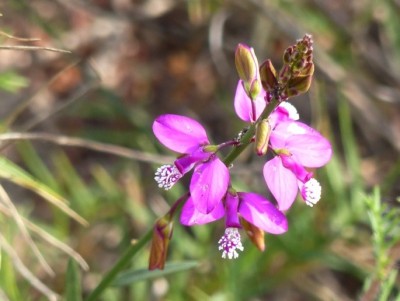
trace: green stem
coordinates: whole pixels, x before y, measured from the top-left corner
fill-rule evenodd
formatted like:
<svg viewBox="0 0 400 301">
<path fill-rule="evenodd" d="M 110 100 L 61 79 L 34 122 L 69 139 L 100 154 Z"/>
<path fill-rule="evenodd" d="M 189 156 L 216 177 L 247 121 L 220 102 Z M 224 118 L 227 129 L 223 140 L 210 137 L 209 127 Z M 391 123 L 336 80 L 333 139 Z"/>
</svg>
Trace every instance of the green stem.
<svg viewBox="0 0 400 301">
<path fill-rule="evenodd" d="M 153 231 L 152 227 L 137 243 L 129 246 L 125 253 L 107 274 L 106 274 L 98 285 L 86 299 L 85 301 L 98 301 L 98 298 L 102 293 L 112 282 L 121 270 L 125 268 L 131 260 L 142 247 L 151 239 Z"/>
<path fill-rule="evenodd" d="M 243 136 L 240 141 L 240 144 L 236 147 L 227 155 L 223 161 L 224 161 L 225 165 L 229 166 L 247 147 L 251 142 L 251 141 L 255 134 L 256 126 L 260 121 L 268 117 L 273 111 L 280 103 L 276 98 L 273 98 L 268 104 L 261 115 L 260 116 L 255 123 L 251 124 L 250 128 L 247 131 Z"/>
</svg>

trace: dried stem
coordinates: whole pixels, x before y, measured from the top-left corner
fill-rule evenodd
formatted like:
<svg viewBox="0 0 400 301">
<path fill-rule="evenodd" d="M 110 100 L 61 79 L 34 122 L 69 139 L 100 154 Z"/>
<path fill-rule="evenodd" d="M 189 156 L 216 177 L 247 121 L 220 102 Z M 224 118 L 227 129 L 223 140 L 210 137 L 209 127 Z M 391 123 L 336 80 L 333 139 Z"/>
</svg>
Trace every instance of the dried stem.
<svg viewBox="0 0 400 301">
<path fill-rule="evenodd" d="M 70 64 L 64 68 L 56 74 L 48 81 L 41 87 L 31 96 L 16 107 L 6 118 L 3 122 L 5 128 L 9 128 L 23 111 L 31 104 L 38 94 L 55 82 L 65 71 L 74 67 L 79 64 L 79 61 Z"/>
<path fill-rule="evenodd" d="M 40 41 L 40 39 L 38 38 L 27 38 L 17 37 L 9 34 L 3 31 L 0 31 L 0 35 L 12 39 L 24 42 L 33 42 Z"/>
<path fill-rule="evenodd" d="M 85 271 L 89 270 L 89 267 L 85 260 L 82 257 L 82 256 L 67 245 L 59 240 L 24 217 L 20 216 L 26 227 L 28 228 L 37 235 L 50 244 L 64 252 L 76 260 Z M 9 217 L 13 217 L 11 210 L 0 203 L 0 212 Z"/>
<path fill-rule="evenodd" d="M 10 133 L 0 134 L 0 141 L 30 140 L 34 140 L 45 141 L 59 145 L 73 147 L 79 147 L 123 157 L 144 162 L 164 164 L 173 161 L 174 158 L 166 156 L 154 155 L 142 152 L 111 144 L 103 143 L 79 138 L 60 135 L 56 135 L 47 133 L 25 133 L 16 132 Z"/>
<path fill-rule="evenodd" d="M 30 247 L 44 269 L 49 275 L 53 276 L 56 275 L 45 259 L 41 253 L 32 239 L 26 227 L 24 222 L 18 212 L 17 208 L 16 208 L 2 185 L 0 185 L 0 198 L 8 208 L 25 240 Z"/>
<path fill-rule="evenodd" d="M 53 301 L 57 301 L 59 296 L 42 282 L 36 277 L 30 271 L 24 264 L 15 251 L 0 232 L 0 246 L 3 251 L 9 256 L 12 261 L 14 266 L 23 277 L 33 286 L 43 294 L 47 297 L 48 300 Z"/>
<path fill-rule="evenodd" d="M 0 45 L 0 50 L 13 50 L 32 51 L 43 50 L 48 51 L 62 53 L 71 53 L 71 51 L 55 48 L 50 47 L 34 46 L 13 45 L 12 45 Z"/>
</svg>

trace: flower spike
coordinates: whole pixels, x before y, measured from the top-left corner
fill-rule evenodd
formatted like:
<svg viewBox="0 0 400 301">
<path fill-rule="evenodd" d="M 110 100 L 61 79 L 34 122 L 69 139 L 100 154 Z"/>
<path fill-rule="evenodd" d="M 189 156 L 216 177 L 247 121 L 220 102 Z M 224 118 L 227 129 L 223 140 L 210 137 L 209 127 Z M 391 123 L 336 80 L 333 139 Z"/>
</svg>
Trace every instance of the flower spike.
<svg viewBox="0 0 400 301">
<path fill-rule="evenodd" d="M 235 64 L 239 77 L 234 98 L 234 108 L 238 117 L 247 124 L 236 138 L 217 144 L 211 144 L 204 127 L 197 121 L 185 116 L 166 114 L 157 117 L 153 124 L 153 133 L 162 145 L 179 154 L 173 164 L 160 166 L 156 171 L 155 179 L 159 187 L 169 190 L 186 174 L 192 171 L 188 192 L 175 203 L 168 214 L 158 220 L 154 228 L 150 256 L 149 269 L 163 268 L 167 254 L 167 249 L 172 233 L 172 215 L 177 208 L 181 209 L 180 224 L 187 226 L 193 226 L 206 224 L 225 218 L 225 230 L 218 243 L 222 258 L 235 259 L 244 251 L 240 231 L 245 231 L 252 243 L 261 251 L 265 250 L 265 233 L 279 235 L 288 231 L 288 221 L 284 212 L 290 208 L 298 195 L 302 197 L 306 205 L 312 207 L 318 203 L 321 197 L 321 185 L 313 176 L 312 169 L 321 167 L 328 163 L 332 155 L 332 148 L 330 142 L 314 129 L 299 121 L 299 115 L 295 107 L 286 101 L 291 97 L 307 92 L 310 87 L 315 68 L 313 60 L 313 41 L 311 35 L 307 35 L 285 50 L 283 56 L 283 65 L 279 70 L 274 67 L 271 60 L 267 59 L 260 65 L 252 47 L 240 43 L 235 50 Z M 278 204 L 272 203 L 262 195 L 250 192 L 238 192 L 232 187 L 230 172 L 234 161 L 252 142 L 256 154 L 268 158 L 262 170 L 266 185 Z M 222 161 L 218 156 L 218 152 L 225 147 L 233 148 Z"/>
</svg>

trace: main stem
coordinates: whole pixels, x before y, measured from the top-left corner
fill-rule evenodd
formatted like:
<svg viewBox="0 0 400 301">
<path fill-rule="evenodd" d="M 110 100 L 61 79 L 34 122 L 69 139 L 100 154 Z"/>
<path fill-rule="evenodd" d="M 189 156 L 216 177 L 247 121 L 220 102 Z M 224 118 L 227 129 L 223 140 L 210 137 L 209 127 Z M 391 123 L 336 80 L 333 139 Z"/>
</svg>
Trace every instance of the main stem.
<svg viewBox="0 0 400 301">
<path fill-rule="evenodd" d="M 251 125 L 243 136 L 240 141 L 240 143 L 237 147 L 233 148 L 231 152 L 225 157 L 223 161 L 224 161 L 225 165 L 229 166 L 247 147 L 251 142 L 252 138 L 254 137 L 257 124 L 262 120 L 268 117 L 280 103 L 281 102 L 274 97 L 268 104 L 261 115 L 260 116 L 255 123 L 251 124 Z"/>
</svg>

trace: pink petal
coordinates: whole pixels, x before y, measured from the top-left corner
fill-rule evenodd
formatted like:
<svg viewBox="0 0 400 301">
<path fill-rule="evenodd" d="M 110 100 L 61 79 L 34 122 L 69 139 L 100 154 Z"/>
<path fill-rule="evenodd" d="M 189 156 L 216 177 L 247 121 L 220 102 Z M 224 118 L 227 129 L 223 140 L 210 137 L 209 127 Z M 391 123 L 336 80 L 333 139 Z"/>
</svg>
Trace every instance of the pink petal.
<svg viewBox="0 0 400 301">
<path fill-rule="evenodd" d="M 165 114 L 157 117 L 153 124 L 153 133 L 161 143 L 171 150 L 181 153 L 186 153 L 190 150 L 199 146 L 209 144 L 209 141 L 207 137 L 206 132 L 202 125 L 195 120 L 188 117 L 170 114 Z"/>
<path fill-rule="evenodd" d="M 288 149 L 294 156 L 297 162 L 306 167 L 320 167 L 326 164 L 330 159 L 332 155 L 332 150 L 330 142 L 314 129 L 303 123 L 295 121 L 286 121 L 277 124 L 270 137 L 271 146 L 275 149 L 284 148 Z"/>
<path fill-rule="evenodd" d="M 184 205 L 181 212 L 180 221 L 182 225 L 191 226 L 196 224 L 199 225 L 209 223 L 219 219 L 223 217 L 225 212 L 224 207 L 222 202 L 219 202 L 217 206 L 209 214 L 205 214 L 198 211 L 194 205 L 193 199 L 189 198 Z"/>
<path fill-rule="evenodd" d="M 239 197 L 236 193 L 232 194 L 228 192 L 225 199 L 226 215 L 226 226 L 227 228 L 232 227 L 239 228 L 241 227 L 239 218 L 238 213 L 239 201 Z"/>
<path fill-rule="evenodd" d="M 280 106 L 279 106 L 270 114 L 269 118 L 269 122 L 272 128 L 274 129 L 278 123 L 286 121 L 290 121 L 288 112 L 282 105 L 282 103 L 286 103 L 287 102 L 282 102 Z"/>
<path fill-rule="evenodd" d="M 223 162 L 219 159 L 215 157 L 209 161 L 196 167 L 191 180 L 190 187 L 191 197 L 192 197 L 197 210 L 202 213 L 207 214 L 214 210 L 214 209 L 222 199 L 226 193 L 229 181 L 229 171 Z"/>
<path fill-rule="evenodd" d="M 208 159 L 212 154 L 213 153 L 205 152 L 203 151 L 203 147 L 198 147 L 198 148 L 192 151 L 186 155 L 182 156 L 175 160 L 174 164 L 180 172 L 182 174 L 184 174 L 190 171 L 198 162 Z"/>
<path fill-rule="evenodd" d="M 332 150 L 330 142 L 317 132 L 312 134 L 296 135 L 291 136 L 289 141 L 287 143 L 287 148 L 295 157 L 297 162 L 304 166 L 316 168 L 325 165 L 330 159 L 332 155 Z"/>
<path fill-rule="evenodd" d="M 263 97 L 265 93 L 264 91 L 261 92 L 254 102 L 255 108 L 255 115 L 254 117 L 252 106 L 252 101 L 247 95 L 245 91 L 241 80 L 239 80 L 236 91 L 234 100 L 234 104 L 235 110 L 237 114 L 243 121 L 248 122 L 254 122 L 259 116 L 263 111 L 266 105 L 266 103 Z"/>
<path fill-rule="evenodd" d="M 299 164 L 295 159 L 294 156 L 286 156 L 282 155 L 280 157 L 282 164 L 285 168 L 290 170 L 296 177 L 299 180 L 304 183 L 309 180 L 312 176 L 313 174 L 305 169 L 303 165 Z"/>
<path fill-rule="evenodd" d="M 277 149 L 284 148 L 286 147 L 286 143 L 290 138 L 293 134 L 289 129 L 292 124 L 296 123 L 295 121 L 289 120 L 286 118 L 284 116 L 280 111 L 275 111 L 271 114 L 271 118 L 270 116 L 272 131 L 270 137 L 270 143 L 273 149 Z M 282 120 L 287 119 L 284 121 Z"/>
<path fill-rule="evenodd" d="M 268 161 L 264 166 L 263 171 L 264 177 L 268 187 L 271 192 L 277 201 L 279 210 L 284 211 L 290 208 L 294 201 L 296 197 L 298 190 L 297 183 L 297 179 L 295 175 L 288 169 L 283 166 L 280 158 L 278 156 Z"/>
<path fill-rule="evenodd" d="M 275 207 L 275 206 L 262 196 L 255 193 L 238 193 L 241 201 L 239 211 L 243 218 L 249 222 L 262 229 L 266 232 L 274 234 L 281 234 L 287 231 L 288 227 L 287 219 L 284 214 Z"/>
<path fill-rule="evenodd" d="M 282 119 L 280 123 L 279 121 L 274 129 L 275 134 L 288 141 L 290 137 L 294 135 L 317 135 L 321 136 L 321 134 L 317 131 L 311 127 L 304 123 L 288 119 L 284 121 Z"/>
</svg>

